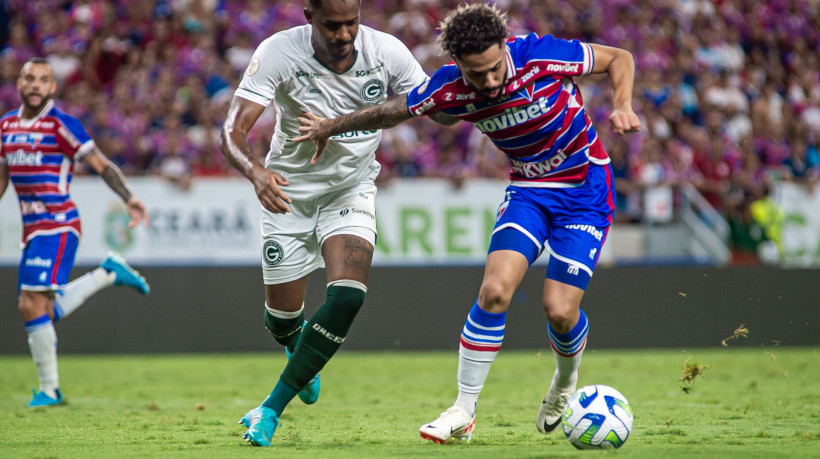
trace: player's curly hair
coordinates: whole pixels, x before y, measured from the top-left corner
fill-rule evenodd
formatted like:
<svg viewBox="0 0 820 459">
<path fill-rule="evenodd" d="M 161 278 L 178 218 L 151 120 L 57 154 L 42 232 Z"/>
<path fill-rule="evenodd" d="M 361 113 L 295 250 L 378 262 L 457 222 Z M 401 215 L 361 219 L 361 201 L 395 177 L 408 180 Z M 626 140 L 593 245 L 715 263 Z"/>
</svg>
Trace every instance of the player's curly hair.
<svg viewBox="0 0 820 459">
<path fill-rule="evenodd" d="M 503 43 L 507 36 L 507 15 L 496 8 L 482 2 L 469 5 L 462 5 L 448 15 L 440 24 L 441 33 L 439 40 L 442 50 L 454 58 L 458 58 L 464 55 L 482 53 L 493 45 Z"/>
</svg>

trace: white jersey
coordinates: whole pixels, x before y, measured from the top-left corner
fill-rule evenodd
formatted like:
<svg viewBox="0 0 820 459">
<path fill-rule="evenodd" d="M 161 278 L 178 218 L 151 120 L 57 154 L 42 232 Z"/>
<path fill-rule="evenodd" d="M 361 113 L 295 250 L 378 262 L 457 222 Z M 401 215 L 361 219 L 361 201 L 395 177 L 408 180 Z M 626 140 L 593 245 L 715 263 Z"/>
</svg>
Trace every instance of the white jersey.
<svg viewBox="0 0 820 459">
<path fill-rule="evenodd" d="M 307 111 L 328 119 L 347 114 L 361 108 L 385 102 L 388 87 L 398 94 L 404 94 L 427 79 L 421 67 L 404 44 L 395 37 L 360 24 L 355 42 L 356 56 L 353 66 L 341 74 L 327 68 L 315 58 L 311 43 L 312 25 L 304 25 L 276 33 L 262 42 L 256 50 L 235 95 L 264 106 L 274 103 L 276 114 L 276 124 L 270 150 L 266 158 L 266 167 L 283 175 L 291 184 L 282 189 L 293 199 L 308 199 L 368 180 L 376 179 L 381 167 L 375 159 L 375 151 L 381 140 L 381 130 L 351 132 L 332 137 L 318 164 L 311 166 L 310 161 L 316 147 L 312 142 L 294 143 L 291 138 L 299 136 L 297 117 Z"/>
</svg>

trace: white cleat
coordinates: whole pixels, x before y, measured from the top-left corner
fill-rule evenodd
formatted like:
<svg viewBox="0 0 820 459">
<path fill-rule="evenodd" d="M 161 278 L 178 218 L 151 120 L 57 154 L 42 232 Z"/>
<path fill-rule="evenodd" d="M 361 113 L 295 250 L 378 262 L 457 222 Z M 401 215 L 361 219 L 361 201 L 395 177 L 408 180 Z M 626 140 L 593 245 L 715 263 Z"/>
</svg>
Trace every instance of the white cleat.
<svg viewBox="0 0 820 459">
<path fill-rule="evenodd" d="M 469 442 L 474 431 L 475 425 L 475 415 L 470 415 L 462 408 L 458 406 L 453 406 L 442 413 L 438 419 L 422 426 L 419 430 L 421 438 L 433 441 L 435 443 L 442 444 L 452 437 Z"/>
<path fill-rule="evenodd" d="M 536 420 L 537 430 L 543 434 L 547 434 L 555 430 L 561 423 L 562 417 L 567 405 L 568 401 L 576 391 L 576 382 L 569 387 L 565 388 L 559 388 L 556 386 L 557 376 L 557 371 L 552 380 L 550 388 L 546 397 L 540 406 Z M 571 379 L 577 381 L 577 376 Z"/>
</svg>

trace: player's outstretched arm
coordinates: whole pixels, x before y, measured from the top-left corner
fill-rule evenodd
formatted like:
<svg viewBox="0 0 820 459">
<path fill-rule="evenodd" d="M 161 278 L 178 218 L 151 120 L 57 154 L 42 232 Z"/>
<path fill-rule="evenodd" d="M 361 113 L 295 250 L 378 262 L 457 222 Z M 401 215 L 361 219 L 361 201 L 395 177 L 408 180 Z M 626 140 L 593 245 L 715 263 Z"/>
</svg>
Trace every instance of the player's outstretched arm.
<svg viewBox="0 0 820 459">
<path fill-rule="evenodd" d="M 134 228 L 144 221 L 146 226 L 149 226 L 150 220 L 147 214 L 144 204 L 128 189 L 123 176 L 120 170 L 116 165 L 106 158 L 97 147 L 93 150 L 83 157 L 83 161 L 97 173 L 115 193 L 121 197 L 126 204 L 126 208 L 130 218 L 129 228 Z"/>
<path fill-rule="evenodd" d="M 312 141 L 316 143 L 317 149 L 311 160 L 311 164 L 316 164 L 327 144 L 327 139 L 331 136 L 353 131 L 383 129 L 392 127 L 412 117 L 407 106 L 407 97 L 399 96 L 385 103 L 371 106 L 357 110 L 349 114 L 336 118 L 328 120 L 315 115 L 309 112 L 298 118 L 301 125 L 298 130 L 303 134 L 293 139 L 294 142 Z"/>
<path fill-rule="evenodd" d="M 233 167 L 242 173 L 253 185 L 260 203 L 268 210 L 274 213 L 286 213 L 291 209 L 286 205 L 291 203 L 291 199 L 281 190 L 280 186 L 286 186 L 290 183 L 281 175 L 266 168 L 253 154 L 247 141 L 247 134 L 264 111 L 265 107 L 242 98 L 234 96 L 232 100 L 221 132 L 220 147 L 222 153 Z"/>
<path fill-rule="evenodd" d="M 639 131 L 641 126 L 640 120 L 633 110 L 632 105 L 632 97 L 634 82 L 634 60 L 631 53 L 623 49 L 594 44 L 590 44 L 595 57 L 595 64 L 592 73 L 608 73 L 613 93 L 613 110 L 609 118 L 612 131 L 620 135 L 626 133 Z"/>
</svg>

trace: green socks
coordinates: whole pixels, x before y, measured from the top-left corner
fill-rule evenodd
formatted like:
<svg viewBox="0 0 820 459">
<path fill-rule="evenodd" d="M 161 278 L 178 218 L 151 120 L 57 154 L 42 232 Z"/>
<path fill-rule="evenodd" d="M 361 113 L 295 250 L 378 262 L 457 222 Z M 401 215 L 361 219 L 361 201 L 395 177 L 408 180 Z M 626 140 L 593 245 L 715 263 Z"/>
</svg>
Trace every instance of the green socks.
<svg viewBox="0 0 820 459">
<path fill-rule="evenodd" d="M 344 341 L 353 322 L 365 299 L 366 286 L 360 282 L 349 280 L 334 281 L 328 285 L 326 302 L 305 325 L 295 349 L 276 386 L 263 405 L 281 414 L 285 407 L 295 396 L 320 371 L 336 352 Z M 274 334 L 278 341 L 281 339 Z"/>
</svg>

